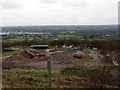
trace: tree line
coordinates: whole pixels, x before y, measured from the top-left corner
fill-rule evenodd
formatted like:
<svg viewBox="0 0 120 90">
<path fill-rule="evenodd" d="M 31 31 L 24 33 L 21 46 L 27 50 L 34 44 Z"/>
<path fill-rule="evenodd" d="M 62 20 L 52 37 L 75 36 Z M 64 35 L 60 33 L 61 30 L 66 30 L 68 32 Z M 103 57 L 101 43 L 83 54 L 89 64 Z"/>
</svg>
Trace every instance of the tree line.
<svg viewBox="0 0 120 90">
<path fill-rule="evenodd" d="M 91 41 L 87 40 L 67 40 L 63 39 L 59 40 L 41 40 L 37 39 L 29 40 L 26 39 L 22 41 L 17 41 L 11 42 L 7 41 L 9 42 L 2 42 L 2 47 L 3 49 L 8 47 L 15 46 L 24 46 L 39 45 L 43 45 L 48 44 L 46 45 L 54 46 L 59 45 L 57 46 L 67 45 L 71 45 L 85 47 L 97 47 L 98 49 L 111 50 L 118 50 L 120 45 L 120 39 L 116 39 L 102 40 L 95 40 Z"/>
</svg>

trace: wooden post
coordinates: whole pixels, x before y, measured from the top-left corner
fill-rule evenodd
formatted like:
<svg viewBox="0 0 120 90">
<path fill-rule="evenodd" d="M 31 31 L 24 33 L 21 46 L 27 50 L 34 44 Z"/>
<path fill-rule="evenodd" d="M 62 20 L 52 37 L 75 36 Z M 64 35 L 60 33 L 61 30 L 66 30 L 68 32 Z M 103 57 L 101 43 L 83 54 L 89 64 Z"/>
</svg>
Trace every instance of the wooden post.
<svg viewBox="0 0 120 90">
<path fill-rule="evenodd" d="M 48 73 L 48 88 L 52 88 L 52 84 L 51 77 L 51 61 L 49 60 L 47 60 Z"/>
</svg>

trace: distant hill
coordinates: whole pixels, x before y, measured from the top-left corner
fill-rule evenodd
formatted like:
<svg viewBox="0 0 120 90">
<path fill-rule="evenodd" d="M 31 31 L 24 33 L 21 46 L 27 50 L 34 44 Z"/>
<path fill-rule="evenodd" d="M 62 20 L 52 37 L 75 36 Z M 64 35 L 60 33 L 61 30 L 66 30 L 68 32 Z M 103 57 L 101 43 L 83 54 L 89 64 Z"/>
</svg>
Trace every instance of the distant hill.
<svg viewBox="0 0 120 90">
<path fill-rule="evenodd" d="M 2 29 L 3 32 L 9 32 L 7 31 L 12 32 L 50 32 L 55 31 L 53 32 L 58 31 L 62 31 L 71 30 L 86 31 L 103 31 L 104 29 L 104 31 L 108 30 L 111 31 L 115 31 L 116 32 L 118 28 L 118 25 L 56 25 L 54 26 L 3 26 Z"/>
</svg>

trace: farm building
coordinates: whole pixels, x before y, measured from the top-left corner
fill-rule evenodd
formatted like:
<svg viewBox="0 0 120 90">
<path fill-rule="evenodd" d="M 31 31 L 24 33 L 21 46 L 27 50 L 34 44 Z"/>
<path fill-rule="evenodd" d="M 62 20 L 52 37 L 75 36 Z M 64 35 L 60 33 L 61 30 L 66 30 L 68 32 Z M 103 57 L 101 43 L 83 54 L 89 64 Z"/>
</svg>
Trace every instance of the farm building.
<svg viewBox="0 0 120 90">
<path fill-rule="evenodd" d="M 110 37 L 110 35 L 105 35 L 106 37 Z"/>
<path fill-rule="evenodd" d="M 48 49 L 50 47 L 47 45 L 32 45 L 31 48 L 34 49 Z"/>
</svg>

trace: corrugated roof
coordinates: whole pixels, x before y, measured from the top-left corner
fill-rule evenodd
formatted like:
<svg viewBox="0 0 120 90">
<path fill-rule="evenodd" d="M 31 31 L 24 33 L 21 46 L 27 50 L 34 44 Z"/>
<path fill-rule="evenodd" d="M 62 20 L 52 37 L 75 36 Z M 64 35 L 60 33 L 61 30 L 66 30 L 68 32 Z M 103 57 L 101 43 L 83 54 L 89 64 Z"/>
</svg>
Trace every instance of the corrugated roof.
<svg viewBox="0 0 120 90">
<path fill-rule="evenodd" d="M 30 47 L 48 47 L 48 45 L 33 45 Z"/>
</svg>

